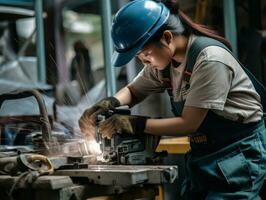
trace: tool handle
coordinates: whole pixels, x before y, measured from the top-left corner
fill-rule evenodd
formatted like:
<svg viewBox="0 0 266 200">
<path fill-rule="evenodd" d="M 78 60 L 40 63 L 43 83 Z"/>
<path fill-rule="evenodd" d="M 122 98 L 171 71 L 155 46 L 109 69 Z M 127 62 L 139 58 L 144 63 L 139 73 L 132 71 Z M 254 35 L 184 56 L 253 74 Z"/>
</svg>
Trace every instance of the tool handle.
<svg viewBox="0 0 266 200">
<path fill-rule="evenodd" d="M 114 114 L 129 115 L 131 114 L 131 110 L 126 108 L 116 108 L 113 110 L 108 111 L 110 112 L 110 115 Z"/>
</svg>

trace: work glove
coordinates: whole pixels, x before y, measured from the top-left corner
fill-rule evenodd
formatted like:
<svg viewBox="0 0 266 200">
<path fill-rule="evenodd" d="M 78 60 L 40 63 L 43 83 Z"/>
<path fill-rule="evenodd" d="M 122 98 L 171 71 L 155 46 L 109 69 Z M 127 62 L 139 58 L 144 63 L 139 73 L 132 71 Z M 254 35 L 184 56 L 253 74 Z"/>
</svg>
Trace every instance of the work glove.
<svg viewBox="0 0 266 200">
<path fill-rule="evenodd" d="M 140 134 L 144 131 L 148 117 L 141 116 L 125 115 L 124 115 L 115 114 L 110 117 L 104 121 L 99 124 L 99 131 L 102 135 L 103 138 L 106 138 L 111 139 L 112 135 L 117 133 L 136 134 Z"/>
<path fill-rule="evenodd" d="M 90 108 L 86 109 L 79 120 L 79 125 L 81 132 L 86 135 L 88 139 L 92 139 L 95 138 L 95 133 L 96 119 L 99 114 L 102 114 L 108 111 L 108 110 L 112 110 L 120 106 L 120 104 L 119 100 L 114 97 L 108 97 L 101 100 Z"/>
</svg>

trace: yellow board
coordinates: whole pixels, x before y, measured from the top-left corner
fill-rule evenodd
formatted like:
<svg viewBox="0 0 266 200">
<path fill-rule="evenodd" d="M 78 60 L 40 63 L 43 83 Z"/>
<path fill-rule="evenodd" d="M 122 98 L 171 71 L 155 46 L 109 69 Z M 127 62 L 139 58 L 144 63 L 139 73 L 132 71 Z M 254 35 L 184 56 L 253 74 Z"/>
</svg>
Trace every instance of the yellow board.
<svg viewBox="0 0 266 200">
<path fill-rule="evenodd" d="M 188 137 L 179 137 L 177 138 L 169 138 L 161 139 L 159 144 L 156 150 L 157 152 L 165 150 L 170 154 L 184 154 L 189 151 L 190 147 L 189 141 Z"/>
<path fill-rule="evenodd" d="M 164 200 L 164 194 L 163 187 L 162 186 L 158 186 L 159 188 L 158 187 L 159 193 L 155 198 L 155 200 Z"/>
</svg>

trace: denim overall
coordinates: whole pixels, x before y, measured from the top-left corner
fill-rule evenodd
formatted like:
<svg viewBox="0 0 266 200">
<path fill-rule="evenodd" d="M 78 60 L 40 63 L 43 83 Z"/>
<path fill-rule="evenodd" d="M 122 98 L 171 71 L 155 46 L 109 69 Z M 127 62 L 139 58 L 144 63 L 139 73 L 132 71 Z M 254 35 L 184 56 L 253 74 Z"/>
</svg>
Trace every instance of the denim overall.
<svg viewBox="0 0 266 200">
<path fill-rule="evenodd" d="M 207 199 L 208 200 L 223 200 L 228 199 L 232 200 L 241 199 L 261 199 L 258 195 L 259 191 L 262 186 L 266 172 L 266 132 L 263 120 L 255 123 L 244 124 L 226 119 L 209 110 L 207 115 L 196 133 L 189 135 L 191 150 L 186 155 L 186 177 L 181 193 L 186 199 L 195 200 Z M 181 102 L 174 102 L 170 87 L 168 91 L 173 112 L 175 116 L 181 116 L 185 101 Z"/>
</svg>

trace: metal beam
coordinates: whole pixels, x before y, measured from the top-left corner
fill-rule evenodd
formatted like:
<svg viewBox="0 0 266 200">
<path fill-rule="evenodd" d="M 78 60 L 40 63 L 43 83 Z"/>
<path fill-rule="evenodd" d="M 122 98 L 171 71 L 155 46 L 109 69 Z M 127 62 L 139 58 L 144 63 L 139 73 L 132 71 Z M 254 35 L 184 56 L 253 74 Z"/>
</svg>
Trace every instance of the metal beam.
<svg viewBox="0 0 266 200">
<path fill-rule="evenodd" d="M 12 6 L 10 5 L 17 6 L 28 6 L 26 7 L 31 6 L 29 7 L 33 6 L 33 0 L 0 0 L 0 4 L 3 5 L 8 5 Z"/>
<path fill-rule="evenodd" d="M 224 20 L 225 34 L 226 38 L 230 41 L 232 45 L 232 49 L 235 56 L 239 55 L 238 54 L 237 43 L 237 36 L 236 19 L 235 4 L 235 0 L 223 0 L 224 10 Z"/>
<path fill-rule="evenodd" d="M 34 3 L 35 9 L 36 24 L 37 34 L 37 41 L 36 43 L 37 55 L 38 61 L 37 59 L 38 67 L 38 81 L 42 83 L 46 83 L 46 73 L 45 54 L 44 35 L 43 9 L 43 1 L 41 0 L 35 0 L 35 5 Z"/>
<path fill-rule="evenodd" d="M 5 6 L 0 5 L 0 15 L 1 19 L 5 20 L 4 16 L 6 16 L 6 20 L 9 20 L 11 15 L 11 18 L 13 15 L 15 19 L 16 15 L 18 19 L 20 16 L 21 18 L 26 17 L 34 17 L 34 11 L 33 11 L 30 9 L 16 7 L 12 6 L 8 6 L 4 5 Z M 1 17 L 2 16 L 4 17 Z"/>
<path fill-rule="evenodd" d="M 104 61 L 106 80 L 107 96 L 112 96 L 116 93 L 116 89 L 115 68 L 112 65 L 111 60 L 113 49 L 111 38 L 111 20 L 112 22 L 111 13 L 111 3 L 110 5 L 111 0 L 101 0 L 101 4 L 102 30 L 103 39 L 104 53 Z"/>
</svg>

